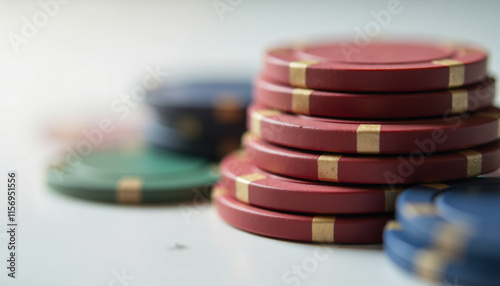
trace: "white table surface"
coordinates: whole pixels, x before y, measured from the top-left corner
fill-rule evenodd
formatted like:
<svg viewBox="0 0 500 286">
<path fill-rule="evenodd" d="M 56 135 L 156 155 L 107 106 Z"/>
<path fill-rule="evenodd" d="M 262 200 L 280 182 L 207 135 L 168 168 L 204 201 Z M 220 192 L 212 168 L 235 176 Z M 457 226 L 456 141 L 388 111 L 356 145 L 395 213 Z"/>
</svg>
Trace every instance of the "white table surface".
<svg viewBox="0 0 500 286">
<path fill-rule="evenodd" d="M 381 246 L 321 246 L 275 240 L 253 235 L 234 229 L 223 222 L 210 204 L 192 203 L 131 207 L 83 201 L 52 192 L 44 185 L 43 174 L 45 164 L 55 150 L 64 147 L 64 143 L 46 139 L 47 126 L 99 119 L 110 115 L 119 125 L 142 124 L 148 120 L 150 114 L 141 107 L 134 108 L 127 120 L 119 121 L 109 108 L 122 93 L 130 91 L 146 73 L 146 68 L 160 64 L 171 82 L 190 75 L 216 70 L 228 76 L 235 74 L 254 76 L 259 69 L 264 48 L 282 40 L 341 34 L 350 38 L 357 27 L 363 27 L 373 19 L 370 12 L 385 9 L 388 1 L 243 1 L 220 20 L 211 0 L 185 1 L 72 1 L 65 5 L 16 52 L 8 40 L 9 33 L 21 34 L 24 16 L 29 20 L 41 9 L 37 1 L 12 1 L 0 0 L 0 122 L 0 176 L 6 177 L 7 170 L 17 170 L 19 179 L 18 279 L 8 279 L 5 264 L 0 262 L 0 285 L 316 285 L 430 285 L 401 271 L 386 258 Z M 404 9 L 381 30 L 381 36 L 402 35 L 428 35 L 445 39 L 467 39 L 483 44 L 491 51 L 490 70 L 496 73 L 500 68 L 499 1 L 433 1 L 401 0 Z M 5 191 L 0 194 L 0 261 L 7 259 Z M 304 265 L 312 271 L 295 283 L 288 283 L 282 277 L 296 265 Z M 129 280 L 116 279 L 123 270 L 129 276 Z M 317 261 L 315 253 L 328 255 L 324 261 Z"/>
</svg>

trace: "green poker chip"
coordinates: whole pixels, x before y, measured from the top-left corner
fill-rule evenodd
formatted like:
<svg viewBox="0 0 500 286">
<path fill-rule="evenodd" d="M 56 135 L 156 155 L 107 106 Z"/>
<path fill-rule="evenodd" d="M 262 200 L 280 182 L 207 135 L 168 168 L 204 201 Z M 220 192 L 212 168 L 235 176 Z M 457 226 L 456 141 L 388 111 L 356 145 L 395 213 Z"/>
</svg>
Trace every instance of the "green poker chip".
<svg viewBox="0 0 500 286">
<path fill-rule="evenodd" d="M 213 164 L 202 158 L 187 156 L 148 147 L 144 147 L 133 150 L 115 149 L 97 151 L 82 157 L 77 161 L 66 162 L 62 159 L 50 165 L 47 172 L 47 182 L 53 189 L 66 194 L 82 198 L 109 202 L 126 203 L 148 203 L 174 201 L 192 198 L 201 192 L 207 190 L 219 177 L 218 168 Z"/>
</svg>

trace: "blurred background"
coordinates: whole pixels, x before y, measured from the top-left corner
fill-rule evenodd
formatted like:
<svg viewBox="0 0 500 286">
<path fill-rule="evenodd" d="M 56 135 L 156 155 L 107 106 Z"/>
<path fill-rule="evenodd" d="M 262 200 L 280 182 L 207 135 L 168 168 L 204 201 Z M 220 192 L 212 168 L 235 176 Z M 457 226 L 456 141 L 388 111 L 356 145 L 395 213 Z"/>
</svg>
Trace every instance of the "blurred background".
<svg viewBox="0 0 500 286">
<path fill-rule="evenodd" d="M 164 211 L 157 208 L 146 209 L 135 229 L 125 224 L 142 209 L 133 208 L 127 213 L 113 206 L 107 220 L 124 216 L 110 229 L 100 225 L 99 217 L 108 215 L 106 207 L 65 200 L 49 193 L 43 183 L 44 167 L 51 154 L 64 147 L 65 140 L 84 128 L 91 128 L 104 117 L 109 118 L 121 129 L 141 130 L 152 115 L 142 102 L 130 107 L 128 116 L 113 111 L 113 107 L 148 75 L 154 73 L 161 74 L 164 83 L 174 83 L 189 78 L 217 75 L 229 79 L 252 79 L 259 73 L 265 48 L 284 42 L 301 42 L 316 38 L 332 36 L 353 37 L 375 19 L 373 14 L 388 7 L 389 0 L 369 1 L 260 1 L 254 0 L 130 1 L 22 1 L 0 0 L 0 121 L 0 164 L 2 172 L 17 169 L 20 180 L 20 242 L 22 246 L 20 280 L 1 285 L 27 285 L 36 282 L 54 282 L 58 284 L 105 285 L 114 270 L 126 265 L 141 279 L 129 285 L 156 285 L 180 282 L 199 282 L 200 277 L 188 277 L 189 269 L 161 278 L 154 278 L 162 263 L 173 265 L 160 256 L 141 258 L 142 264 L 133 261 L 141 251 L 152 251 L 145 246 L 135 247 L 129 245 L 162 243 L 162 250 L 176 245 L 171 233 L 157 234 L 158 240 L 142 238 L 155 235 L 149 232 L 151 228 L 165 227 L 155 215 Z M 387 25 L 380 29 L 380 37 L 428 37 L 446 40 L 465 40 L 480 44 L 490 51 L 490 70 L 495 74 L 500 70 L 499 1 L 439 1 L 399 0 L 402 12 L 392 15 Z M 224 268 L 235 263 L 240 266 L 223 280 L 230 283 L 262 278 L 280 283 L 281 273 L 292 264 L 287 260 L 300 262 L 310 249 L 292 258 L 280 255 L 286 249 L 277 249 L 272 258 L 276 259 L 276 273 L 254 266 L 270 260 L 256 255 L 248 262 L 240 257 L 224 259 L 224 243 L 214 246 L 218 253 L 204 251 L 205 262 L 195 262 L 202 257 L 175 260 L 182 265 L 191 264 L 194 269 L 200 269 L 212 259 L 219 262 L 205 270 L 221 274 Z M 369 280 L 372 285 L 422 285 L 406 276 L 396 276 L 389 266 L 376 266 L 364 277 L 351 277 L 365 264 L 356 262 L 343 265 L 343 274 L 325 281 L 326 267 L 306 283 L 334 284 L 353 280 L 351 285 L 362 285 Z M 104 245 L 94 237 L 72 237 L 66 232 L 78 226 L 87 228 L 89 223 L 94 234 L 104 232 Z M 79 259 L 68 272 L 68 278 L 52 277 L 67 260 Z M 380 258 L 369 253 L 362 258 L 366 263 L 365 270 Z M 178 209 L 164 210 L 174 221 L 181 217 Z M 183 236 L 192 225 L 181 224 L 174 233 Z M 98 263 L 94 260 L 104 257 L 94 254 L 109 249 L 109 256 Z M 86 267 L 94 278 L 88 278 L 77 270 Z M 63 216 L 72 209 L 77 222 Z M 51 250 L 65 252 L 50 259 Z M 267 249 L 256 242 L 249 249 Z M 114 248 L 109 245 L 113 238 L 120 238 Z M 211 233 L 214 240 L 221 240 L 217 231 Z M 0 205 L 4 205 L 6 196 L 0 196 Z M 210 247 L 210 243 L 200 243 L 199 247 Z M 0 237 L 3 252 L 5 236 Z M 202 227 L 194 233 L 204 235 Z M 81 244 L 80 249 L 71 248 L 76 244 Z M 0 281 L 6 278 L 2 269 Z M 92 253 L 84 260 L 81 255 Z M 201 219 L 193 224 L 205 224 Z M 370 273 L 380 278 L 370 279 Z"/>
<path fill-rule="evenodd" d="M 226 77 L 253 78 L 260 70 L 264 48 L 286 41 L 302 41 L 331 35 L 351 37 L 364 30 L 374 18 L 373 13 L 386 9 L 389 1 L 221 1 L 194 1 L 78 1 L 56 2 L 55 8 L 48 6 L 53 15 L 36 19 L 44 8 L 40 3 L 50 3 L 54 1 L 2 1 L 0 12 L 3 22 L 0 29 L 3 36 L 0 44 L 1 113 L 7 128 L 2 128 L 3 138 L 11 138 L 5 144 L 6 155 L 17 157 L 14 161 L 18 164 L 42 130 L 42 126 L 69 125 L 81 118 L 97 119 L 108 116 L 118 125 L 134 122 L 145 115 L 143 105 L 131 108 L 130 116 L 125 119 L 117 118 L 120 114 L 111 110 L 114 103 L 132 90 L 152 70 L 161 71 L 168 83 L 188 77 L 218 74 Z M 491 51 L 490 70 L 496 72 L 500 63 L 495 53 L 500 47 L 500 41 L 493 33 L 500 25 L 496 13 L 500 5 L 497 1 L 418 1 L 400 0 L 401 12 L 393 15 L 387 26 L 380 29 L 380 36 L 427 37 L 450 40 L 465 40 L 479 43 Z M 33 31 L 27 28 L 26 20 L 35 25 Z M 44 148 L 38 147 L 36 152 L 43 152 Z"/>
</svg>

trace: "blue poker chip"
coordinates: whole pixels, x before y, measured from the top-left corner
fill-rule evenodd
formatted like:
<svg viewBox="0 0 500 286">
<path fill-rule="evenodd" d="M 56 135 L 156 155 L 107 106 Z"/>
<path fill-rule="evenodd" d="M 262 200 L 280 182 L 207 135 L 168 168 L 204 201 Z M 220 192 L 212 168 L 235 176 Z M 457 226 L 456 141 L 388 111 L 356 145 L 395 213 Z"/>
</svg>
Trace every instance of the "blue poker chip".
<svg viewBox="0 0 500 286">
<path fill-rule="evenodd" d="M 246 108 L 252 100 L 252 87 L 250 82 L 218 81 L 193 81 L 193 82 L 182 84 L 162 86 L 148 93 L 146 101 L 157 113 L 159 122 L 179 130 L 193 138 L 226 136 L 228 134 L 242 133 L 246 128 Z"/>
<path fill-rule="evenodd" d="M 435 248 L 431 245 L 427 243 L 413 239 L 399 223 L 392 221 L 387 224 L 384 233 L 384 247 L 389 258 L 396 264 L 407 271 L 429 280 L 440 282 L 447 285 L 500 285 L 500 271 L 498 271 L 498 264 L 477 260 L 467 259 L 451 256 Z"/>
<path fill-rule="evenodd" d="M 448 184 L 431 184 L 417 185 L 409 188 L 399 195 L 396 206 L 396 217 L 403 226 L 408 234 L 416 240 L 455 255 L 466 258 L 475 258 L 500 262 L 500 221 L 493 221 L 498 215 L 500 204 L 500 197 L 498 193 L 500 178 L 476 178 L 458 181 Z M 484 209 L 480 208 L 484 203 Z"/>
<path fill-rule="evenodd" d="M 182 137 L 186 138 L 191 141 L 196 140 L 211 139 L 218 138 L 230 135 L 241 135 L 246 129 L 246 124 L 245 111 L 243 110 L 233 115 L 239 114 L 239 116 L 235 116 L 228 120 L 220 121 L 210 115 L 203 116 L 199 112 L 176 110 L 171 110 L 167 112 L 158 113 L 156 121 L 162 125 L 172 128 L 181 133 Z"/>
<path fill-rule="evenodd" d="M 460 186 L 453 186 L 449 188 L 447 192 L 442 193 L 436 200 L 436 206 L 441 216 L 447 220 L 463 225 L 466 227 L 474 226 L 480 229 L 491 229 L 500 228 L 500 181 L 497 185 L 488 183 Z"/>
<path fill-rule="evenodd" d="M 177 85 L 167 86 L 162 86 L 150 92 L 146 98 L 146 102 L 151 105 L 160 108 L 166 107 L 175 108 L 199 108 L 212 109 L 226 106 L 234 108 L 245 108 L 251 102 L 252 86 L 250 82 L 212 81 L 200 81 L 198 82 L 193 82 Z"/>
<path fill-rule="evenodd" d="M 242 118 L 233 118 L 231 121 L 219 122 L 210 117 L 202 116 L 198 113 L 189 112 L 176 110 L 177 111 L 162 112 L 158 117 L 156 121 L 162 125 L 176 130 L 182 134 L 179 135 L 192 141 L 207 138 L 215 138 L 223 136 L 239 134 L 240 136 L 246 129 L 246 120 L 243 115 L 245 111 L 242 111 Z"/>
<path fill-rule="evenodd" d="M 185 154 L 206 157 L 214 160 L 218 160 L 238 148 L 239 148 L 240 144 L 241 133 L 227 134 L 223 136 L 212 137 L 192 138 L 188 136 L 179 130 L 169 127 L 157 122 L 152 122 L 146 134 L 147 140 L 154 146 L 166 150 L 173 151 Z"/>
</svg>

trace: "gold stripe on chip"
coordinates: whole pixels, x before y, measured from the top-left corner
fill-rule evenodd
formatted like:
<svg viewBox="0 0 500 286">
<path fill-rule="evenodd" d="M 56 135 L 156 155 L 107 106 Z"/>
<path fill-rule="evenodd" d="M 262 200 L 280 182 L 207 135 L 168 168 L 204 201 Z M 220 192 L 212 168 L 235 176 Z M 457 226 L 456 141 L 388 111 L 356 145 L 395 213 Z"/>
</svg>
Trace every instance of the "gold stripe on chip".
<svg viewBox="0 0 500 286">
<path fill-rule="evenodd" d="M 439 183 L 434 183 L 430 184 L 421 184 L 421 186 L 423 186 L 439 190 L 445 189 L 449 187 L 450 186 L 445 184 Z"/>
<path fill-rule="evenodd" d="M 489 112 L 485 111 L 483 112 L 477 112 L 473 114 L 480 116 L 489 117 L 490 117 L 498 119 L 500 119 L 500 113 L 496 112 L 491 112 L 491 111 Z"/>
<path fill-rule="evenodd" d="M 239 150 L 238 150 L 234 152 L 233 153 L 234 157 L 240 161 L 246 161 L 248 158 L 247 151 L 246 153 L 245 149 L 241 149 Z"/>
<path fill-rule="evenodd" d="M 56 162 L 51 162 L 49 166 L 51 169 L 55 169 L 60 171 L 61 170 L 65 167 L 66 167 L 66 165 L 60 161 L 54 161 Z"/>
<path fill-rule="evenodd" d="M 117 147 L 119 151 L 124 153 L 128 156 L 133 156 L 133 155 L 141 153 L 141 151 L 143 151 L 145 143 L 143 142 L 145 141 L 140 138 L 136 138 L 138 137 L 133 138 L 131 137 L 132 138 L 127 138 L 119 142 Z"/>
<path fill-rule="evenodd" d="M 190 116 L 185 116 L 181 117 L 177 124 L 177 128 L 181 131 L 182 135 L 187 138 L 192 139 L 200 138 L 202 131 L 202 124 L 200 120 L 194 117 Z"/>
<path fill-rule="evenodd" d="M 214 188 L 213 186 L 211 197 L 214 202 L 219 196 L 221 196 L 227 194 L 227 190 L 224 188 L 219 186 L 215 186 Z"/>
<path fill-rule="evenodd" d="M 444 59 L 440 60 L 436 60 L 432 62 L 435 64 L 438 64 L 446 66 L 450 67 L 449 68 L 449 79 L 448 88 L 458 87 L 463 85 L 464 84 L 465 74 L 465 67 L 463 63 L 459 61 L 450 59 Z"/>
<path fill-rule="evenodd" d="M 500 113 L 496 112 L 475 112 L 474 115 L 486 117 L 496 118 L 497 120 L 497 137 L 500 138 Z"/>
<path fill-rule="evenodd" d="M 253 111 L 251 117 L 251 132 L 258 136 L 261 136 L 261 122 L 264 117 L 278 115 L 282 113 L 278 110 L 264 109 L 262 110 Z"/>
<path fill-rule="evenodd" d="M 312 60 L 301 60 L 303 61 L 298 61 L 290 62 L 289 65 L 289 79 L 291 86 L 307 87 L 306 82 L 306 71 L 308 66 L 313 65 L 319 63 L 318 61 Z"/>
<path fill-rule="evenodd" d="M 339 161 L 342 156 L 340 155 L 328 155 L 324 154 L 319 157 L 317 161 L 318 171 L 318 179 L 322 181 L 329 181 L 338 182 L 338 175 Z"/>
<path fill-rule="evenodd" d="M 455 114 L 458 113 L 462 113 L 468 111 L 468 91 L 464 89 L 454 89 L 456 90 L 451 90 L 452 100 L 452 104 L 451 113 Z"/>
<path fill-rule="evenodd" d="M 439 249 L 443 249 L 447 251 L 450 255 L 457 255 L 464 254 L 466 246 L 468 242 L 469 238 L 468 232 L 464 229 L 462 227 L 458 227 L 449 223 L 444 223 L 435 228 L 435 235 L 433 240 L 433 244 Z"/>
<path fill-rule="evenodd" d="M 268 53 L 280 53 L 289 52 L 293 50 L 292 48 L 286 47 L 277 47 L 275 48 L 270 49 L 269 48 Z"/>
<path fill-rule="evenodd" d="M 457 49 L 457 47 L 459 43 L 455 41 L 451 40 L 448 39 L 448 40 L 442 42 L 441 47 L 442 45 L 442 48 L 449 50 L 450 53 Z"/>
<path fill-rule="evenodd" d="M 118 203 L 127 204 L 137 204 L 142 202 L 142 185 L 143 183 L 141 178 L 137 177 L 122 177 L 117 183 L 116 199 Z"/>
<path fill-rule="evenodd" d="M 238 98 L 241 98 L 241 95 L 228 93 L 224 93 L 216 96 L 215 102 L 216 100 L 214 111 L 214 117 L 217 122 L 224 123 L 232 123 L 242 119 L 245 115 L 244 109 L 241 108 L 242 104 L 241 100 Z"/>
<path fill-rule="evenodd" d="M 310 114 L 310 96 L 314 90 L 310 89 L 299 88 L 295 88 L 292 92 L 292 110 L 294 113 L 305 114 Z"/>
<path fill-rule="evenodd" d="M 402 230 L 402 226 L 399 224 L 400 223 L 394 220 L 390 220 L 392 221 L 388 221 L 385 227 L 386 230 Z"/>
<path fill-rule="evenodd" d="M 437 214 L 437 210 L 433 204 L 425 203 L 407 203 L 407 204 L 403 206 L 403 208 L 402 212 L 403 216 L 409 219 L 411 219 L 417 216 L 433 216 Z"/>
<path fill-rule="evenodd" d="M 308 46 L 309 42 L 305 39 L 300 39 L 298 38 L 291 41 L 290 45 L 293 46 L 293 50 L 305 50 Z"/>
<path fill-rule="evenodd" d="M 260 180 L 266 178 L 266 176 L 262 174 L 254 173 L 250 173 L 252 174 L 249 174 L 237 177 L 236 182 L 235 188 L 236 192 L 236 198 L 240 201 L 247 203 L 249 203 L 249 184 L 254 181 Z"/>
<path fill-rule="evenodd" d="M 376 153 L 374 154 L 380 153 L 380 138 L 381 124 L 360 124 L 357 129 L 356 134 L 357 132 L 357 152 L 360 153 Z"/>
<path fill-rule="evenodd" d="M 329 243 L 334 243 L 334 234 L 335 216 L 314 216 L 312 223 L 312 242 Z"/>
<path fill-rule="evenodd" d="M 448 264 L 448 260 L 436 250 L 422 250 L 417 253 L 415 257 L 415 264 L 417 267 L 416 271 L 420 277 L 430 280 L 435 281 L 442 281 L 440 275 L 443 271 L 444 266 Z"/>
<path fill-rule="evenodd" d="M 467 159 L 467 178 L 476 176 L 481 174 L 482 166 L 482 155 L 480 152 L 473 150 L 465 150 L 457 152 L 464 155 L 465 155 Z"/>
<path fill-rule="evenodd" d="M 242 140 L 241 138 L 242 143 L 247 143 L 245 142 L 253 141 L 259 139 L 259 136 L 249 131 L 246 131 L 242 136 Z"/>
<path fill-rule="evenodd" d="M 395 207 L 397 196 L 405 189 L 401 187 L 386 187 L 388 188 L 383 188 L 385 193 L 385 211 L 390 212 L 388 211 L 392 211 L 396 208 Z"/>
</svg>

